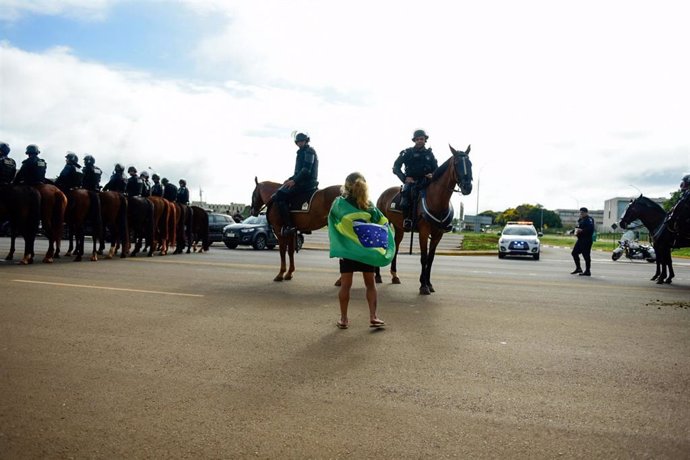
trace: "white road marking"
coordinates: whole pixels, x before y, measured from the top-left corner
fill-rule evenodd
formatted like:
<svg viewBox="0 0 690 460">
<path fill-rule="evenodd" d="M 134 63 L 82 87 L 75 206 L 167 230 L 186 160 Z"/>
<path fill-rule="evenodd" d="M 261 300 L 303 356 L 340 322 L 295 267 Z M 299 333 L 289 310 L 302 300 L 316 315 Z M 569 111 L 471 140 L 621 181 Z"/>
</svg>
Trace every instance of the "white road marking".
<svg viewBox="0 0 690 460">
<path fill-rule="evenodd" d="M 204 297 L 204 295 L 198 294 L 175 293 L 171 292 L 157 291 L 145 290 L 126 288 L 120 288 L 100 286 L 96 286 L 62 283 L 41 281 L 21 280 L 14 279 L 14 282 L 37 284 L 54 285 L 54 286 L 83 288 L 107 290 L 133 292 L 175 296 L 194 297 Z"/>
</svg>

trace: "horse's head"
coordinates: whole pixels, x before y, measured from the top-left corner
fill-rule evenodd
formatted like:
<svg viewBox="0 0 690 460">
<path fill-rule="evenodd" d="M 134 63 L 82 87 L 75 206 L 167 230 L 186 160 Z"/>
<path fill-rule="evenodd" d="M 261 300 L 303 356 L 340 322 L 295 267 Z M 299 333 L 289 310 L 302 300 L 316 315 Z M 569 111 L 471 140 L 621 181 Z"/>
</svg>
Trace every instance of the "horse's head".
<svg viewBox="0 0 690 460">
<path fill-rule="evenodd" d="M 260 185 L 258 181 L 257 177 L 255 177 L 255 188 L 252 194 L 252 198 L 250 212 L 252 216 L 258 216 L 261 210 L 265 203 L 262 198 L 260 191 Z"/>
<path fill-rule="evenodd" d="M 619 224 L 622 229 L 626 229 L 631 223 L 639 217 L 639 205 L 638 201 L 641 196 L 634 200 L 631 200 L 621 216 Z"/>
<path fill-rule="evenodd" d="M 462 194 L 467 195 L 471 193 L 472 189 L 472 163 L 469 157 L 471 147 L 469 144 L 466 151 L 458 151 L 449 145 L 449 146 L 454 158 L 454 163 L 456 182 L 459 187 Z"/>
</svg>

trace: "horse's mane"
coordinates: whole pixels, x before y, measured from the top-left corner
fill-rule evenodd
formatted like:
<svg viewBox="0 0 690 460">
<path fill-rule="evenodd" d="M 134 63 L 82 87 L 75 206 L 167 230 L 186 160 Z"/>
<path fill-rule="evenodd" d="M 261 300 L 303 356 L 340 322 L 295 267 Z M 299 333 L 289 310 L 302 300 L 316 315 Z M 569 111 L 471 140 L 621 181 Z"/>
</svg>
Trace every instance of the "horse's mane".
<svg viewBox="0 0 690 460">
<path fill-rule="evenodd" d="M 442 165 L 437 168 L 434 172 L 431 180 L 434 181 L 436 180 L 444 174 L 448 168 L 451 160 L 454 157 L 450 157 L 449 159 L 445 161 Z"/>
<path fill-rule="evenodd" d="M 657 211 L 665 214 L 666 212 L 659 204 L 652 200 L 642 195 L 640 195 L 637 200 L 642 205 L 646 207 L 651 208 Z"/>
</svg>

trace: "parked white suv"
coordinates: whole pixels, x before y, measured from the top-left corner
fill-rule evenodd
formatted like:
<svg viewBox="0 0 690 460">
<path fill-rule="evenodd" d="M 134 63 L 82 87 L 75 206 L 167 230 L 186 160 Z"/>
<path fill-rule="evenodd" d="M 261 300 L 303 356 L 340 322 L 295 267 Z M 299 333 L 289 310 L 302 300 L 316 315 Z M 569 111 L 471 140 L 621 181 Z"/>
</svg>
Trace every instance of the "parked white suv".
<svg viewBox="0 0 690 460">
<path fill-rule="evenodd" d="M 543 235 L 537 232 L 532 222 L 521 221 L 515 222 L 510 221 L 506 224 L 499 239 L 498 246 L 498 257 L 503 258 L 507 255 L 531 255 L 535 260 L 539 260 L 540 256 L 540 242 L 539 237 Z"/>
</svg>

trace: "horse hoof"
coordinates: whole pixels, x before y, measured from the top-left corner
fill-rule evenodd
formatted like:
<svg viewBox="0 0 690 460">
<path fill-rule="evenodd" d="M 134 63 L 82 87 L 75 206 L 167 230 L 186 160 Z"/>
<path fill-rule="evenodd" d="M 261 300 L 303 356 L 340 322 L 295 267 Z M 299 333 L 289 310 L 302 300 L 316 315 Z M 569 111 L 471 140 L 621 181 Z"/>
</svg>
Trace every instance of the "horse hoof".
<svg viewBox="0 0 690 460">
<path fill-rule="evenodd" d="M 375 275 L 375 282 L 376 284 L 380 284 L 382 283 L 382 279 L 380 275 Z"/>
<path fill-rule="evenodd" d="M 659 278 L 656 282 L 656 284 L 664 284 L 664 280 L 660 278 L 660 280 Z"/>
<path fill-rule="evenodd" d="M 434 290 L 433 286 L 430 285 L 429 288 L 430 292 L 433 293 L 436 291 Z"/>
<path fill-rule="evenodd" d="M 668 285 L 672 284 L 672 278 L 671 280 L 670 278 L 666 280 L 665 283 L 666 284 L 670 284 Z"/>
<path fill-rule="evenodd" d="M 392 284 L 401 284 L 401 282 L 398 276 L 392 278 Z"/>
<path fill-rule="evenodd" d="M 52 264 L 54 260 L 53 258 L 44 258 L 43 261 L 43 263 Z"/>
<path fill-rule="evenodd" d="M 334 284 L 334 286 L 338 287 L 341 286 L 341 281 L 339 278 Z"/>
<path fill-rule="evenodd" d="M 77 256 L 74 258 L 74 262 L 80 262 L 82 261 L 82 257 L 81 256 Z"/>
<path fill-rule="evenodd" d="M 93 255 L 90 259 L 90 260 L 96 262 L 94 261 L 98 261 L 98 257 L 95 255 Z"/>
<path fill-rule="evenodd" d="M 423 286 L 422 288 L 421 286 L 419 290 L 420 294 L 421 295 L 430 295 L 431 292 L 427 286 Z"/>
<path fill-rule="evenodd" d="M 291 279 L 293 278 L 292 275 L 286 275 L 284 278 L 285 281 L 293 280 Z"/>
<path fill-rule="evenodd" d="M 13 260 L 13 256 L 9 256 L 9 254 L 5 259 L 6 261 L 10 261 Z"/>
<path fill-rule="evenodd" d="M 27 265 L 32 263 L 32 260 L 30 259 L 23 259 L 18 262 L 19 265 Z"/>
</svg>

